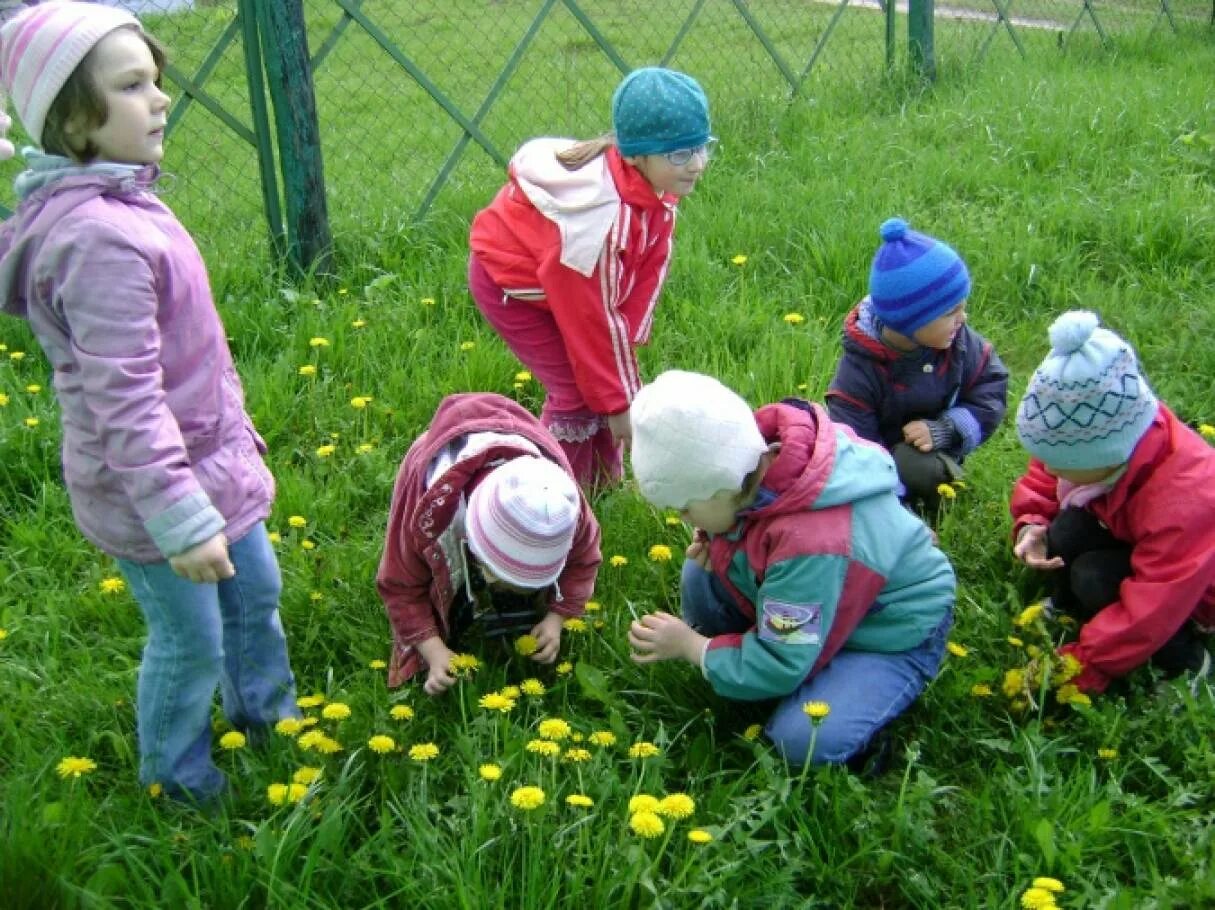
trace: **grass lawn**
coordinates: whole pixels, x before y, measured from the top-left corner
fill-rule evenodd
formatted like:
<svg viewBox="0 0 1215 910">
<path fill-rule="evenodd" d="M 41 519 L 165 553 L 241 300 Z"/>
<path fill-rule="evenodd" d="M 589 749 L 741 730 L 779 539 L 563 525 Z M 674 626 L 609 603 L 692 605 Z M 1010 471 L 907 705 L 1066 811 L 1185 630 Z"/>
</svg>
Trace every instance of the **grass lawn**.
<svg viewBox="0 0 1215 910">
<path fill-rule="evenodd" d="M 317 699 L 308 712 L 341 750 L 325 755 L 284 734 L 262 750 L 215 751 L 235 786 L 222 812 L 203 816 L 175 809 L 138 787 L 133 701 L 144 626 L 111 561 L 79 538 L 60 479 L 57 416 L 45 361 L 24 324 L 0 320 L 0 725 L 0 902 L 6 907 L 709 907 L 1014 908 L 1037 875 L 1063 882 L 1057 905 L 1072 908 L 1192 908 L 1215 905 L 1215 702 L 1210 689 L 1133 674 L 1123 692 L 1064 707 L 1045 692 L 1003 694 L 1005 675 L 1072 632 L 1051 620 L 1016 621 L 1040 591 L 1009 555 L 1007 493 L 1025 461 L 1009 423 L 967 462 L 967 482 L 936 523 L 960 579 L 953 652 L 925 696 L 895 725 L 892 769 L 872 780 L 837 769 L 792 771 L 751 731 L 764 707 L 719 701 L 688 666 L 632 664 L 623 634 L 634 610 L 677 609 L 679 560 L 690 529 L 645 505 L 629 486 L 597 498 L 606 559 L 586 624 L 565 633 L 561 667 L 540 668 L 502 649 L 480 651 L 481 667 L 437 702 L 413 685 L 389 692 L 383 679 L 390 635 L 373 584 L 396 465 L 445 393 L 496 390 L 538 410 L 542 394 L 476 312 L 463 285 L 468 217 L 495 192 L 502 175 L 483 161 L 471 165 L 420 224 L 391 219 L 393 197 L 366 212 L 336 193 L 329 202 L 341 229 L 337 275 L 305 282 L 285 279 L 248 235 L 248 212 L 227 215 L 193 187 L 185 167 L 164 197 L 198 233 L 254 419 L 267 441 L 280 492 L 271 519 L 285 582 L 282 611 L 301 693 Z M 880 221 L 897 213 L 961 251 L 974 277 L 970 322 L 993 341 L 1014 374 L 1010 411 L 1047 348 L 1046 327 L 1065 308 L 1089 307 L 1136 345 L 1157 395 L 1193 423 L 1215 424 L 1215 104 L 1212 38 L 1206 33 L 1105 53 L 1000 60 L 918 94 L 896 87 L 802 99 L 790 106 L 724 99 L 713 111 L 722 149 L 699 188 L 682 204 L 674 262 L 642 368 L 649 377 L 670 366 L 714 373 L 756 404 L 795 394 L 820 400 L 840 351 L 840 321 L 863 292 Z M 629 830 L 629 802 L 636 794 L 691 797 L 690 817 L 671 799 L 662 833 L 647 838 Z M 528 749 L 545 717 L 569 723 L 556 758 Z M 511 684 L 524 689 L 510 712 L 485 709 L 479 700 Z M 68 756 L 91 758 L 95 771 L 63 780 L 55 769 Z M 543 804 L 521 809 L 509 797 L 519 787 L 543 789 Z M 298 803 L 270 787 L 316 777 Z M 380 755 L 367 744 L 373 735 L 391 736 L 395 750 Z M 351 709 L 343 721 L 322 715 L 335 702 Z"/>
</svg>

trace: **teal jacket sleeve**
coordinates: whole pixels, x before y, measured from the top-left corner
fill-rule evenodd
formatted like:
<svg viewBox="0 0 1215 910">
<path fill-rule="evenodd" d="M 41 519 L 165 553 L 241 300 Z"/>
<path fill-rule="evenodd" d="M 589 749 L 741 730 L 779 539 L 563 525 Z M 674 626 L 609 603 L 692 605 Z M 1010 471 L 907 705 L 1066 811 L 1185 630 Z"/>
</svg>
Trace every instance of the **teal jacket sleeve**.
<svg viewBox="0 0 1215 910">
<path fill-rule="evenodd" d="M 788 695 L 809 675 L 829 634 L 849 563 L 844 556 L 796 556 L 770 565 L 756 596 L 756 626 L 747 633 L 717 636 L 710 641 L 704 656 L 702 669 L 713 690 L 725 697 L 742 700 L 758 700 Z"/>
</svg>

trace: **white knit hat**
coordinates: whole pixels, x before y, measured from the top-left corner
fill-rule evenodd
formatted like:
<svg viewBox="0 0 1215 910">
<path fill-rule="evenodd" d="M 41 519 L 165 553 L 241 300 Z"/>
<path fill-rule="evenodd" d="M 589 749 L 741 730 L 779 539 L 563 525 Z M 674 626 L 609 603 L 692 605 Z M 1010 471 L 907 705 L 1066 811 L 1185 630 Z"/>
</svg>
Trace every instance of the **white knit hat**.
<svg viewBox="0 0 1215 910">
<path fill-rule="evenodd" d="M 535 589 L 543 588 L 557 580 L 569 555 L 581 510 L 580 496 L 575 482 L 561 467 L 542 457 L 518 456 L 493 469 L 474 489 L 468 499 L 465 524 L 468 545 L 473 554 L 497 578 L 522 588 Z"/>
<path fill-rule="evenodd" d="M 755 470 L 768 445 L 759 430 L 750 406 L 739 396 L 711 376 L 674 370 L 665 372 L 640 390 L 629 409 L 633 433 L 631 455 L 632 469 L 643 496 L 657 507 L 683 509 L 692 501 L 708 499 L 721 490 L 741 491 L 747 476 Z"/>
<path fill-rule="evenodd" d="M 139 27 L 138 20 L 127 11 L 90 2 L 70 2 L 66 0 L 52 0 L 27 9 L 4 24 L 0 31 L 0 86 L 12 101 L 19 119 L 34 142 L 40 145 L 47 113 L 64 85 L 83 59 L 98 42 L 115 29 L 125 26 Z"/>
</svg>

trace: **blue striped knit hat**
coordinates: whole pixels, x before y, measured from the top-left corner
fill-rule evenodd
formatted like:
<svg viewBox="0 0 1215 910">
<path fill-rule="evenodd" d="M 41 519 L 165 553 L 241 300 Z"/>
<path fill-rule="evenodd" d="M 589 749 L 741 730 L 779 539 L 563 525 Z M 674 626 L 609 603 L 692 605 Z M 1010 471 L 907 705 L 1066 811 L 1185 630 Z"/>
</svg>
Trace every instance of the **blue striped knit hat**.
<svg viewBox="0 0 1215 910">
<path fill-rule="evenodd" d="M 971 283 L 966 265 L 955 251 L 945 243 L 911 229 L 902 218 L 890 218 L 880 226 L 882 243 L 874 257 L 869 279 L 869 296 L 873 310 L 883 324 L 904 335 L 911 336 L 916 331 L 951 310 L 970 295 Z"/>
<path fill-rule="evenodd" d="M 659 154 L 677 150 L 697 148 L 706 144 L 710 137 L 710 119 L 706 95 L 695 79 L 683 73 L 659 67 L 647 67 L 630 72 L 615 90 L 612 100 L 612 120 L 618 148 L 623 156 Z"/>
<path fill-rule="evenodd" d="M 1058 317 L 1049 329 L 1052 350 L 1034 373 L 1016 414 L 1017 433 L 1024 447 L 1033 456 L 1053 468 L 1088 470 L 1124 464 L 1158 412 L 1158 402 L 1140 372 L 1135 352 L 1127 342 L 1109 330 L 1098 327 L 1098 317 L 1089 311 L 1069 311 Z"/>
</svg>

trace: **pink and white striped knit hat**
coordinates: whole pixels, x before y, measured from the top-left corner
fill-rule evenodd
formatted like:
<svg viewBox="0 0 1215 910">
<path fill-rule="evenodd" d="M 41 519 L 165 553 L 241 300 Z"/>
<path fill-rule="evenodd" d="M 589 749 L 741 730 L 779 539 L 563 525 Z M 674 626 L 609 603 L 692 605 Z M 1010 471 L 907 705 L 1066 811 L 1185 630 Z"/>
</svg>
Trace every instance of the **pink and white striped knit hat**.
<svg viewBox="0 0 1215 910">
<path fill-rule="evenodd" d="M 525 589 L 543 589 L 557 580 L 569 555 L 581 509 L 578 489 L 572 478 L 559 466 L 543 457 L 518 456 L 493 469 L 474 489 L 468 499 L 465 522 L 468 545 L 473 554 L 498 579 Z"/>
<path fill-rule="evenodd" d="M 67 80 L 90 50 L 104 37 L 119 27 L 140 25 L 135 17 L 124 10 L 89 2 L 71 2 L 67 0 L 52 0 L 27 9 L 4 24 L 0 31 L 0 86 L 11 99 L 21 123 L 35 143 L 41 145 L 43 129 L 48 111 Z"/>
</svg>

